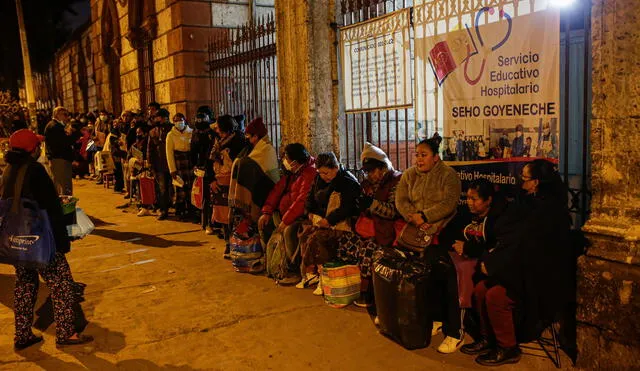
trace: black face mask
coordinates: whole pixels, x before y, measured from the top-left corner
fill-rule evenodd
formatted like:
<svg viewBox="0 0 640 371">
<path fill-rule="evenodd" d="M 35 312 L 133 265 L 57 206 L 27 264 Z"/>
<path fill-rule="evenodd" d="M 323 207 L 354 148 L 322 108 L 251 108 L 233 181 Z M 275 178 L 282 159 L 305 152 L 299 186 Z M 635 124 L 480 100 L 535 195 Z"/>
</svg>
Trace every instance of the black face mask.
<svg viewBox="0 0 640 371">
<path fill-rule="evenodd" d="M 200 121 L 202 122 L 197 122 L 195 123 L 195 127 L 199 130 L 207 130 L 205 129 L 209 128 L 209 123 L 205 121 Z"/>
</svg>

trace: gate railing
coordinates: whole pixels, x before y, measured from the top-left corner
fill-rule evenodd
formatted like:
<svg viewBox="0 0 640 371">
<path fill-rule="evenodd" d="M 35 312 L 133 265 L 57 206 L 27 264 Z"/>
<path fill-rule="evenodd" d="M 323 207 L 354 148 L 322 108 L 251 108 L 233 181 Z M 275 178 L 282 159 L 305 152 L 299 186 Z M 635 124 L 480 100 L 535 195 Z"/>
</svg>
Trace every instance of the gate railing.
<svg viewBox="0 0 640 371">
<path fill-rule="evenodd" d="M 249 22 L 239 28 L 229 29 L 208 41 L 208 60 L 211 95 L 211 108 L 218 114 L 245 115 L 248 121 L 258 116 L 262 117 L 277 150 L 281 141 L 281 127 L 280 122 L 276 46 L 276 29 L 274 15 L 268 15 L 253 22 Z"/>
<path fill-rule="evenodd" d="M 590 169 L 589 150 L 591 72 L 590 27 L 591 3 L 587 0 L 579 0 L 561 11 L 561 64 L 560 68 L 561 80 L 561 136 L 559 169 L 569 189 L 570 210 L 575 216 L 575 226 L 581 226 L 585 222 L 590 210 Z M 428 94 L 435 112 L 432 120 L 417 121 L 415 108 L 387 110 L 361 113 L 346 113 L 341 105 L 339 132 L 340 154 L 342 164 L 356 173 L 360 167 L 360 155 L 365 142 L 370 142 L 384 150 L 396 168 L 402 170 L 410 167 L 417 142 L 432 136 L 436 132 L 443 136 L 442 114 L 437 112 L 442 106 L 442 98 L 437 86 Z M 341 12 L 338 18 L 342 26 L 356 24 L 401 9 L 411 7 L 419 11 L 418 17 L 424 21 L 426 16 L 429 22 L 443 22 L 448 31 L 447 19 L 465 17 L 483 6 L 513 6 L 516 16 L 520 7 L 523 14 L 535 10 L 542 1 L 530 0 L 526 2 L 519 0 L 340 0 Z M 415 83 L 415 71 L 412 63 L 411 84 Z M 411 38 L 412 47 L 415 36 L 412 29 Z"/>
</svg>

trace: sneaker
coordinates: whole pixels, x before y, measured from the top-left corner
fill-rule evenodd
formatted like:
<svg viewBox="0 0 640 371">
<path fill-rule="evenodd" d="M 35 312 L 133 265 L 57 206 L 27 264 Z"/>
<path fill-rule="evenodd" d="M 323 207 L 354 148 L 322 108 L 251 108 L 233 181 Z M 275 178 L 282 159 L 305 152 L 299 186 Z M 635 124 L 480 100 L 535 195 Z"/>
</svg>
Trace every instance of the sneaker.
<svg viewBox="0 0 640 371">
<path fill-rule="evenodd" d="M 313 292 L 313 295 L 317 296 L 321 296 L 324 294 L 323 289 L 323 288 L 321 280 L 320 279 L 316 288 Z"/>
<path fill-rule="evenodd" d="M 447 354 L 454 353 L 464 345 L 464 338 L 460 339 L 452 338 L 454 337 L 447 336 L 440 345 L 437 349 L 439 353 Z"/>
<path fill-rule="evenodd" d="M 436 336 L 438 333 L 442 332 L 443 323 L 438 321 L 434 321 L 433 323 L 432 332 L 431 331 L 432 336 Z"/>
<path fill-rule="evenodd" d="M 477 341 L 472 342 L 474 343 L 463 345 L 460 350 L 463 354 L 472 355 L 483 355 L 489 353 L 494 347 L 488 340 L 481 338 Z"/>
<path fill-rule="evenodd" d="M 296 288 L 301 289 L 303 289 L 319 282 L 319 276 L 314 274 L 308 273 L 307 273 L 305 277 L 296 285 Z"/>
<path fill-rule="evenodd" d="M 380 321 L 378 316 L 377 315 L 374 319 L 374 324 L 375 326 L 379 326 L 380 325 Z"/>
<path fill-rule="evenodd" d="M 163 221 L 167 219 L 168 218 L 168 214 L 169 213 L 163 212 L 158 216 L 157 220 L 159 221 Z"/>
<path fill-rule="evenodd" d="M 142 217 L 151 215 L 151 213 L 148 209 L 144 208 L 141 208 L 137 215 L 138 217 Z"/>
<path fill-rule="evenodd" d="M 360 297 L 354 301 L 354 305 L 361 308 L 368 308 L 373 306 L 373 300 L 372 295 L 368 292 L 360 292 Z"/>
<path fill-rule="evenodd" d="M 213 235 L 214 233 L 213 229 L 210 227 L 206 227 L 205 230 L 205 234 L 208 235 Z"/>
<path fill-rule="evenodd" d="M 520 347 L 516 346 L 511 348 L 504 348 L 498 347 L 486 354 L 480 355 L 476 358 L 476 362 L 484 366 L 498 366 L 506 364 L 511 364 L 518 363 L 521 357 L 521 353 Z"/>
</svg>

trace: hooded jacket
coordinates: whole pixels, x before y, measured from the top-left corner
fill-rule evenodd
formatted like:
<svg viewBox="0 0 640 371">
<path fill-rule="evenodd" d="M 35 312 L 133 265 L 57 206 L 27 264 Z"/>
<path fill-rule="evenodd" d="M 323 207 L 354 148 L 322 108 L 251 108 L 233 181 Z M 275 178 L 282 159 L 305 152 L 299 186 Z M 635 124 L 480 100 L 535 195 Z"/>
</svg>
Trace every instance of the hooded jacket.
<svg viewBox="0 0 640 371">
<path fill-rule="evenodd" d="M 311 158 L 295 173 L 289 173 L 282 177 L 271 191 L 265 204 L 262 209 L 262 214 L 267 215 L 272 215 L 276 210 L 280 212 L 282 216 L 282 222 L 287 226 L 293 224 L 296 220 L 304 215 L 305 203 L 316 176 L 315 159 Z"/>
<path fill-rule="evenodd" d="M 2 199 L 12 198 L 14 194 L 13 186 L 17 180 L 17 173 L 22 165 L 27 164 L 28 167 L 25 176 L 21 197 L 33 200 L 37 202 L 40 208 L 47 212 L 52 229 L 56 246 L 56 250 L 61 253 L 68 253 L 70 250 L 70 241 L 68 237 L 62 210 L 57 191 L 45 168 L 39 163 L 27 152 L 18 150 L 12 150 L 7 153 L 5 158 L 9 166 L 4 171 L 2 185 Z"/>
<path fill-rule="evenodd" d="M 360 196 L 361 190 L 360 185 L 355 177 L 349 172 L 341 167 L 336 176 L 331 182 L 327 183 L 318 175 L 316 177 L 310 193 L 309 193 L 305 207 L 307 215 L 311 213 L 317 215 L 322 216 L 326 215 L 326 219 L 332 227 L 340 222 L 348 220 L 350 217 L 357 216 L 358 212 L 356 205 L 356 199 Z M 340 206 L 327 215 L 327 211 L 330 197 L 333 192 L 340 193 Z"/>
<path fill-rule="evenodd" d="M 169 171 L 171 173 L 176 172 L 177 170 L 174 151 L 183 152 L 190 152 L 191 146 L 191 142 L 192 134 L 193 130 L 189 127 L 185 127 L 185 130 L 181 132 L 174 126 L 168 134 L 166 138 L 166 153 Z"/>
</svg>

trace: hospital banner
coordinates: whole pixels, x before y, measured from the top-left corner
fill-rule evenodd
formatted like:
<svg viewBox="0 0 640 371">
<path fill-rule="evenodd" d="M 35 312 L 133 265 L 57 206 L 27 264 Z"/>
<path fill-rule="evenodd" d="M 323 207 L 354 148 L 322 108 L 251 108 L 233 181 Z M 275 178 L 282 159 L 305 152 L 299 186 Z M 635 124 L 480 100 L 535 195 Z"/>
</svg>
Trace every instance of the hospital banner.
<svg viewBox="0 0 640 371">
<path fill-rule="evenodd" d="M 340 44 L 341 69 L 344 92 L 346 112 L 364 112 L 368 111 L 410 107 L 413 102 L 411 76 L 410 9 L 407 8 L 390 14 L 353 25 L 340 28 Z"/>
<path fill-rule="evenodd" d="M 440 123 L 440 134 L 443 138 L 442 157 L 457 169 L 464 183 L 482 177 L 515 190 L 517 180 L 523 164 L 535 158 L 546 158 L 557 163 L 559 155 L 560 79 L 560 20 L 558 11 L 551 9 L 515 16 L 507 10 L 496 7 L 485 7 L 474 13 L 471 19 L 448 32 L 429 34 L 429 26 L 416 24 L 416 110 L 418 119 L 428 117 Z M 427 94 L 437 92 L 435 100 Z"/>
</svg>

